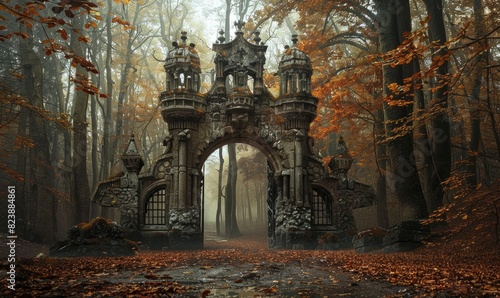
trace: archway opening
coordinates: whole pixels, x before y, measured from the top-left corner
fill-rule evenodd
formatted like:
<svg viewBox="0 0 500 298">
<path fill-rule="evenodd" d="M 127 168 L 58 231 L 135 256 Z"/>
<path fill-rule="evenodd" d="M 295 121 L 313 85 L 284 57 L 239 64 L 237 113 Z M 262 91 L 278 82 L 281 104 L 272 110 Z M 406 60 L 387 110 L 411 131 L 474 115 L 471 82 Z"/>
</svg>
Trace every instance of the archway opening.
<svg viewBox="0 0 500 298">
<path fill-rule="evenodd" d="M 266 156 L 256 148 L 248 144 L 236 143 L 236 179 L 235 196 L 231 202 L 230 185 L 231 181 L 228 177 L 230 172 L 228 146 L 222 146 L 214 150 L 206 160 L 203 167 L 204 181 L 202 192 L 204 247 L 233 247 L 253 245 L 267 248 L 270 235 L 268 231 L 268 180 L 270 171 Z M 234 228 L 238 230 L 236 234 Z"/>
</svg>

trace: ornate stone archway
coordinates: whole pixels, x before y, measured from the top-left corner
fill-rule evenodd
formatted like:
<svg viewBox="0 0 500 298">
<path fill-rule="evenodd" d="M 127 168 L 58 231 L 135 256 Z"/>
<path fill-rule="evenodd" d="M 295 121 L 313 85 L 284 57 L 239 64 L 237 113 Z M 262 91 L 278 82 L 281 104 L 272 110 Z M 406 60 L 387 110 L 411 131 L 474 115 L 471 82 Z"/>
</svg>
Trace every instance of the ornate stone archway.
<svg viewBox="0 0 500 298">
<path fill-rule="evenodd" d="M 309 57 L 297 47 L 297 36 L 292 36 L 293 46 L 286 47 L 279 64 L 280 92 L 276 99 L 267 89 L 263 80 L 266 46 L 262 44 L 257 31 L 252 41 L 246 39 L 242 30 L 243 23 L 238 23 L 235 39 L 226 43 L 222 31 L 217 43 L 213 44 L 215 68 L 212 88 L 205 94 L 200 93 L 201 79 L 200 60 L 193 44 L 187 44 L 187 33 L 183 32 L 180 43 L 174 43 L 165 60 L 166 89 L 159 97 L 162 116 L 168 126 L 169 132 L 164 141 L 165 151 L 146 174 L 138 175 L 140 168 L 128 166 L 128 174 L 120 178 L 125 181 L 129 176 L 138 181 L 135 193 L 136 208 L 123 208 L 122 212 L 136 216 L 138 230 L 147 242 L 157 247 L 164 246 L 171 248 L 194 248 L 203 246 L 203 235 L 201 219 L 201 192 L 203 180 L 201 168 L 208 155 L 221 145 L 239 142 L 252 144 L 266 155 L 273 173 L 269 178 L 268 211 L 270 246 L 288 248 L 311 247 L 316 233 L 335 230 L 341 221 L 334 207 L 344 204 L 339 190 L 353 191 L 356 185 L 366 196 L 366 202 L 358 203 L 358 207 L 370 204 L 373 197 L 368 188 L 347 179 L 345 175 L 353 159 L 346 155 L 337 157 L 333 167 L 334 173 L 329 175 L 320 158 L 314 154 L 314 141 L 309 135 L 309 126 L 316 115 L 317 99 L 310 92 L 312 69 Z M 100 184 L 92 200 L 104 206 L 119 205 L 126 199 L 108 200 L 111 189 L 118 187 L 108 181 Z M 314 213 L 333 219 L 329 224 L 321 224 L 321 229 L 316 229 L 313 219 Z M 123 159 L 137 165 L 142 162 L 139 156 L 128 149 Z M 156 218 L 158 214 L 165 214 L 166 220 L 146 220 Z M 320 213 L 312 208 L 329 205 Z M 326 200 L 327 195 L 330 203 L 320 204 L 318 200 Z M 133 137 L 128 147 L 136 147 Z M 158 198 L 159 194 L 164 194 L 165 198 Z"/>
</svg>

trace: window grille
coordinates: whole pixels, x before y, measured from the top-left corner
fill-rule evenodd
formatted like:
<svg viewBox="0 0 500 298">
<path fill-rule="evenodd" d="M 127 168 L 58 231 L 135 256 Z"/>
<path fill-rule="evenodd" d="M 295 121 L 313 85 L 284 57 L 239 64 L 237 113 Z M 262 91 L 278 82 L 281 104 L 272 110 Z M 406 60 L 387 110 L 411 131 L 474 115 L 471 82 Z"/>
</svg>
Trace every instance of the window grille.
<svg viewBox="0 0 500 298">
<path fill-rule="evenodd" d="M 145 225 L 166 225 L 166 200 L 165 189 L 163 188 L 156 191 L 150 196 L 146 202 L 145 215 Z"/>
<path fill-rule="evenodd" d="M 313 194 L 312 198 L 313 204 L 313 224 L 320 226 L 331 225 L 333 224 L 332 213 L 332 202 L 331 198 L 327 192 L 321 189 L 313 189 Z"/>
</svg>

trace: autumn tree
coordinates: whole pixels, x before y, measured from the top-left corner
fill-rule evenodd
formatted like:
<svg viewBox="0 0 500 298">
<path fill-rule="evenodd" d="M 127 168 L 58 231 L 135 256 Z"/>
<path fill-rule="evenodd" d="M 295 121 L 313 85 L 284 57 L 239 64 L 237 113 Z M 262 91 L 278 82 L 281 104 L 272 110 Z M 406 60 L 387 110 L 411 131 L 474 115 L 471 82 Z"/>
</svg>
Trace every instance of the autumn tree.
<svg viewBox="0 0 500 298">
<path fill-rule="evenodd" d="M 20 145 L 20 153 L 28 143 L 31 154 L 18 154 L 18 169 L 22 175 L 19 179 L 26 181 L 23 194 L 32 199 L 23 204 L 27 209 L 21 216 L 20 222 L 28 223 L 27 232 L 36 240 L 49 243 L 56 239 L 57 227 L 61 223 L 56 213 L 60 207 L 58 203 L 66 198 L 59 185 L 60 179 L 57 174 L 61 163 L 58 162 L 59 156 L 68 156 L 66 148 L 59 151 L 59 138 L 55 137 L 59 128 L 68 129 L 67 115 L 61 114 L 65 104 L 60 92 L 62 88 L 56 82 L 62 78 L 58 74 L 46 69 L 44 62 L 56 53 L 66 59 L 82 73 L 96 70 L 77 50 L 69 50 L 65 41 L 69 39 L 70 31 L 74 33 L 74 45 L 86 42 L 85 37 L 72 24 L 77 22 L 76 12 L 84 16 L 98 6 L 90 1 L 81 1 L 77 3 L 61 3 L 57 4 L 9 1 L 0 4 L 2 16 L 7 22 L 0 28 L 3 32 L 0 39 L 4 42 L 18 42 L 19 47 L 17 60 L 21 63 L 17 73 L 23 87 L 13 98 L 20 110 L 27 109 L 26 117 L 19 117 L 19 134 L 31 142 Z M 78 90 L 86 93 L 95 91 L 85 78 L 69 74 Z M 88 203 L 89 195 L 83 191 L 82 199 Z M 54 92 L 44 91 L 46 83 Z M 80 23 L 82 27 L 86 17 L 82 17 Z M 85 182 L 80 185 L 85 189 Z M 75 125 L 80 118 L 76 117 Z M 19 36 L 22 41 L 16 41 Z M 78 134 L 75 139 L 78 143 Z M 2 99 L 8 99 L 2 95 Z"/>
<path fill-rule="evenodd" d="M 90 202 L 90 191 L 87 170 L 87 110 L 89 98 L 89 94 L 83 90 L 75 88 L 74 97 L 74 107 L 72 116 L 73 126 L 72 161 L 71 197 L 74 201 L 73 209 L 74 211 L 74 220 L 77 222 L 85 222 L 89 221 Z M 74 32 L 71 37 L 71 47 L 75 55 L 82 58 L 87 56 L 84 48 L 79 41 L 80 33 L 76 32 L 82 32 L 84 20 L 81 18 L 76 18 L 73 24 Z M 84 81 L 89 81 L 88 74 L 84 68 L 80 65 L 76 65 L 75 78 Z"/>
<path fill-rule="evenodd" d="M 429 41 L 437 47 L 433 52 L 433 59 L 437 65 L 431 89 L 432 97 L 430 102 L 433 108 L 438 110 L 431 120 L 431 151 L 433 170 L 430 183 L 431 188 L 433 192 L 430 200 L 431 204 L 430 209 L 432 211 L 442 205 L 444 193 L 442 183 L 450 177 L 452 163 L 451 148 L 451 140 L 450 121 L 448 115 L 449 72 L 448 51 L 446 44 L 447 39 L 443 15 L 443 3 L 436 1 L 424 0 L 429 18 L 428 30 L 429 34 Z"/>
<path fill-rule="evenodd" d="M 317 145 L 326 163 L 335 154 L 336 140 L 340 132 L 347 141 L 352 152 L 356 157 L 356 162 L 365 166 L 365 170 L 356 166 L 350 173 L 370 184 L 373 180 L 377 181 L 377 205 L 381 226 L 388 226 L 387 215 L 385 165 L 386 161 L 385 146 L 385 134 L 380 85 L 382 79 L 381 70 L 373 66 L 371 58 L 379 52 L 376 22 L 377 17 L 368 1 L 344 1 L 338 2 L 324 1 L 319 4 L 314 4 L 297 1 L 269 1 L 271 5 L 258 12 L 256 24 L 267 22 L 271 16 L 280 24 L 286 23 L 288 28 L 293 19 L 296 23 L 296 27 L 292 29 L 302 33 L 299 46 L 310 55 L 315 71 L 313 78 L 314 95 L 319 98 L 318 115 L 311 127 L 311 133 L 315 136 Z M 363 139 L 369 138 L 373 141 L 360 143 L 356 141 L 361 135 Z M 295 12 L 301 17 L 296 17 Z M 365 171 L 370 166 L 371 170 Z"/>
<path fill-rule="evenodd" d="M 426 217 L 428 213 L 417 170 L 413 160 L 413 142 L 411 133 L 398 134 L 398 130 L 405 125 L 405 121 L 412 109 L 414 99 L 407 94 L 395 91 L 395 86 L 404 86 L 404 79 L 411 76 L 413 72 L 412 65 L 398 65 L 384 64 L 383 69 L 383 83 L 384 111 L 386 122 L 385 128 L 387 136 L 388 150 L 392 171 L 390 179 L 402 207 L 406 209 L 403 217 L 413 219 Z M 404 33 L 411 32 L 409 1 L 375 1 L 377 12 L 379 16 L 385 15 L 384 21 L 379 23 L 379 35 L 381 51 L 385 53 L 396 49 L 405 41 Z"/>
<path fill-rule="evenodd" d="M 37 203 L 33 206 L 35 211 L 33 221 L 37 223 L 33 228 L 33 235 L 36 240 L 42 242 L 49 243 L 55 240 L 56 231 L 57 226 L 55 223 L 56 205 L 56 200 L 54 192 L 54 180 L 53 169 L 51 165 L 48 139 L 47 134 L 47 124 L 40 115 L 33 111 L 28 111 L 28 137 L 32 140 L 35 145 L 31 150 L 29 157 L 31 168 L 31 186 L 28 195 Z M 44 109 L 43 96 L 43 73 L 41 61 L 35 51 L 33 32 L 27 28 L 29 37 L 21 42 L 19 51 L 25 92 L 23 94 L 33 106 L 40 109 Z"/>
</svg>

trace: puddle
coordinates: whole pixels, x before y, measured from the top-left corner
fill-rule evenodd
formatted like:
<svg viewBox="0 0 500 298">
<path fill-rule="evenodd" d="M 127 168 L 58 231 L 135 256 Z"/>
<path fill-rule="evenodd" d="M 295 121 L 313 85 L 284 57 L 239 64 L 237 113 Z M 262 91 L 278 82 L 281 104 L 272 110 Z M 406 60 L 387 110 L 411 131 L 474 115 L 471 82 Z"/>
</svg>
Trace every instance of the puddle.
<svg viewBox="0 0 500 298">
<path fill-rule="evenodd" d="M 309 266 L 305 268 L 298 266 L 286 266 L 282 264 L 267 265 L 262 263 L 254 264 L 225 265 L 210 267 L 196 267 L 192 266 L 174 267 L 166 267 L 146 275 L 141 274 L 124 278 L 131 272 L 120 272 L 121 276 L 107 277 L 108 281 L 114 283 L 143 283 L 164 281 L 174 281 L 189 288 L 188 292 L 173 297 L 300 297 L 304 298 L 343 297 L 382 297 L 386 296 L 399 297 L 410 297 L 408 289 L 381 282 L 362 279 L 358 276 L 327 268 L 316 266 Z"/>
</svg>

